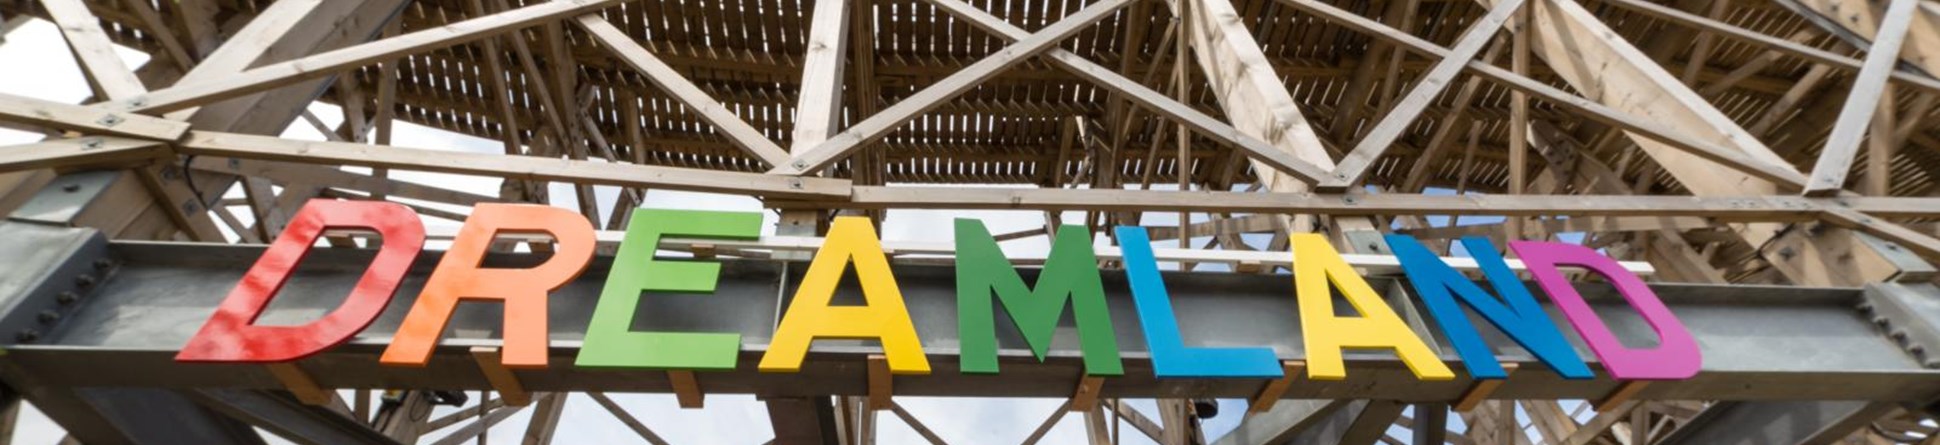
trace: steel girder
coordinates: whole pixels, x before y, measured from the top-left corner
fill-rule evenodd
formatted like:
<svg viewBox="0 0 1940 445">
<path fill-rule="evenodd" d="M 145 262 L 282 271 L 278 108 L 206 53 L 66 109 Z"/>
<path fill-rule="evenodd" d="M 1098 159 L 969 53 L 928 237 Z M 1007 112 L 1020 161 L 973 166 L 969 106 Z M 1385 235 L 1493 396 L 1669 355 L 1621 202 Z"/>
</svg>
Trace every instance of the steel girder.
<svg viewBox="0 0 1940 445">
<path fill-rule="evenodd" d="M 277 390 L 281 384 L 260 366 L 174 363 L 172 357 L 262 251 L 262 246 L 107 242 L 91 230 L 0 222 L 0 250 L 19 253 L 0 260 L 0 339 L 7 339 L 0 375 L 34 401 L 58 392 L 174 390 Z M 1657 284 L 1653 288 L 1693 332 L 1706 356 L 1702 373 L 1690 380 L 1654 384 L 1637 396 L 1644 399 L 1767 401 L 1852 400 L 1925 405 L 1940 395 L 1940 372 L 1923 367 L 1925 332 L 1940 332 L 1940 311 L 1926 310 L 1933 288 L 1875 290 Z M 864 341 L 818 341 L 800 374 L 763 374 L 753 369 L 802 270 L 800 263 L 727 259 L 715 296 L 647 295 L 634 323 L 639 330 L 740 332 L 744 339 L 741 369 L 699 375 L 709 392 L 750 393 L 772 398 L 865 394 L 865 356 L 881 349 Z M 894 271 L 936 372 L 897 379 L 897 394 L 1068 397 L 1082 370 L 1074 337 L 1058 337 L 1047 360 L 1036 361 L 1017 332 L 999 328 L 1003 371 L 997 376 L 960 374 L 956 369 L 956 295 L 951 268 L 897 265 Z M 375 361 L 441 253 L 424 253 L 381 318 L 350 343 L 300 363 L 323 385 L 336 388 L 483 389 L 489 387 L 466 348 L 498 344 L 501 308 L 495 305 L 461 304 L 445 341 L 426 368 L 380 367 Z M 1176 272 L 1165 276 L 1189 346 L 1266 345 L 1287 361 L 1305 357 L 1291 281 L 1287 276 Z M 601 257 L 577 280 L 554 293 L 550 307 L 553 368 L 520 372 L 522 383 L 532 391 L 671 391 L 664 373 L 584 369 L 570 366 L 611 260 Z M 1265 382 L 1251 379 L 1155 380 L 1122 273 L 1105 272 L 1115 327 L 1129 370 L 1105 386 L 1104 397 L 1241 397 L 1253 395 Z M 1286 399 L 1373 400 L 1388 403 L 1437 403 L 1454 399 L 1471 383 L 1465 379 L 1439 382 L 1416 381 L 1391 354 L 1349 353 L 1349 379 L 1331 382 L 1304 381 L 1286 391 Z M 321 249 L 312 253 L 259 322 L 273 324 L 302 323 L 335 308 L 374 252 L 356 249 Z M 1614 389 L 1616 381 L 1563 381 L 1498 332 L 1485 331 L 1501 358 L 1524 365 L 1493 397 L 1525 399 L 1594 399 Z M 1644 324 L 1604 284 L 1578 285 L 1620 337 L 1639 346 L 1654 340 Z M 1431 333 L 1411 296 L 1392 277 L 1370 277 L 1421 331 Z M 533 255 L 504 255 L 487 260 L 497 268 L 534 264 Z M 1444 360 L 1458 360 L 1453 351 L 1441 350 Z"/>
</svg>

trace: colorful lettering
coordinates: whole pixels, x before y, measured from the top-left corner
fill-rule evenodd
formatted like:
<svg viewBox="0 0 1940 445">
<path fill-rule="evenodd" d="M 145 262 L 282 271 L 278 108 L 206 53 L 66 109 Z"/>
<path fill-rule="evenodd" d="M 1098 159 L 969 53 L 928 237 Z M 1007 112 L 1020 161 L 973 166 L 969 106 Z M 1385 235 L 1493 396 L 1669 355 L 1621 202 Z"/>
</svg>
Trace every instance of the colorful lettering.
<svg viewBox="0 0 1940 445">
<path fill-rule="evenodd" d="M 710 294 L 715 291 L 720 270 L 719 262 L 658 260 L 655 256 L 662 235 L 715 239 L 758 239 L 763 221 L 761 213 L 646 209 L 634 210 L 630 217 L 627 231 L 604 285 L 600 298 L 588 326 L 585 342 L 574 364 L 583 367 L 605 367 L 716 370 L 733 370 L 736 364 L 741 335 L 733 332 L 633 332 L 630 328 L 644 292 Z"/>
<path fill-rule="evenodd" d="M 318 199 L 309 201 L 293 216 L 289 224 L 249 270 L 207 322 L 175 357 L 180 362 L 285 362 L 307 357 L 345 342 L 374 321 L 392 299 L 396 288 L 423 246 L 425 235 L 422 223 L 411 209 L 396 203 L 368 201 L 343 201 Z M 253 324 L 326 229 L 366 228 L 379 232 L 383 242 L 375 257 L 341 306 L 319 319 L 300 326 L 261 326 Z"/>
<path fill-rule="evenodd" d="M 1393 234 L 1385 236 L 1390 249 L 1398 258 L 1405 274 L 1473 377 L 1483 379 L 1503 379 L 1507 375 L 1490 348 L 1458 305 L 1456 297 L 1563 377 L 1571 379 L 1587 379 L 1595 377 L 1536 300 L 1485 237 L 1464 237 L 1461 241 L 1500 297 L 1496 298 L 1443 261 L 1413 237 Z"/>
<path fill-rule="evenodd" d="M 930 367 L 871 222 L 867 217 L 837 217 L 832 225 L 823 244 L 810 265 L 771 342 L 758 367 L 761 372 L 798 372 L 811 341 L 816 338 L 875 339 L 880 341 L 891 372 L 897 374 L 929 374 Z M 863 306 L 830 306 L 831 301 L 844 271 L 853 262 L 867 304 Z"/>
<path fill-rule="evenodd" d="M 1691 378 L 1701 369 L 1701 355 L 1695 340 L 1688 331 L 1641 279 L 1611 259 L 1583 246 L 1553 242 L 1518 241 L 1509 243 L 1539 284 L 1571 322 L 1575 329 L 1613 378 L 1624 380 L 1668 380 Z M 1644 320 L 1660 339 L 1655 348 L 1630 348 L 1623 345 L 1558 269 L 1562 265 L 1578 266 L 1603 276 Z"/>
<path fill-rule="evenodd" d="M 427 281 L 425 287 L 380 359 L 381 364 L 397 366 L 424 366 L 457 304 L 462 300 L 501 301 L 504 305 L 502 362 L 507 367 L 542 368 L 547 365 L 548 340 L 547 303 L 549 293 L 576 278 L 588 264 L 596 246 L 592 227 L 585 217 L 568 210 L 543 205 L 483 203 L 475 205 L 472 213 Z M 548 233 L 557 244 L 550 258 L 538 266 L 526 269 L 485 268 L 480 266 L 496 234 L 509 232 Z"/>
<path fill-rule="evenodd" d="M 995 294 L 1039 361 L 1045 359 L 1059 320 L 1068 300 L 1078 332 L 1088 375 L 1116 376 L 1124 374 L 1089 231 L 1082 226 L 1065 225 L 1058 228 L 1049 257 L 1037 278 L 1036 288 L 1028 287 L 982 223 L 978 219 L 955 219 L 956 262 L 961 368 L 964 373 L 998 373 L 994 309 L 990 297 Z"/>
<path fill-rule="evenodd" d="M 1285 375 L 1273 349 L 1262 347 L 1236 348 L 1189 348 L 1184 346 L 1177 320 L 1151 248 L 1149 236 L 1143 227 L 1120 226 L 1115 229 L 1122 249 L 1122 259 L 1157 377 L 1230 377 L 1275 378 Z"/>
<path fill-rule="evenodd" d="M 1303 326 L 1309 378 L 1317 380 L 1340 380 L 1346 377 L 1341 350 L 1347 348 L 1376 349 L 1392 349 L 1420 380 L 1453 380 L 1453 373 L 1347 263 L 1321 234 L 1295 232 L 1290 239 L 1294 261 L 1293 267 L 1300 317 Z M 1335 315 L 1330 282 L 1362 317 L 1340 317 Z"/>
</svg>

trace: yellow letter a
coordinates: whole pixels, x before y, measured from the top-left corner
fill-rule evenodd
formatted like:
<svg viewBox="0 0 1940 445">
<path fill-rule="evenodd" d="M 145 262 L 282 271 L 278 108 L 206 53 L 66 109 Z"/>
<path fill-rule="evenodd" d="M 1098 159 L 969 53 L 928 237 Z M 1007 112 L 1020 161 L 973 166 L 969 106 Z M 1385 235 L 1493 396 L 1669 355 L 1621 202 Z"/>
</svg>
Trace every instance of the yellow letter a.
<svg viewBox="0 0 1940 445">
<path fill-rule="evenodd" d="M 811 341 L 817 338 L 876 339 L 880 341 L 891 372 L 897 374 L 930 374 L 930 367 L 878 239 L 869 220 L 863 217 L 837 217 L 806 273 L 758 367 L 761 372 L 798 372 Z M 830 306 L 831 300 L 846 267 L 853 261 L 867 304 L 863 306 Z"/>
<path fill-rule="evenodd" d="M 1321 234 L 1305 233 L 1291 235 L 1294 259 L 1294 272 L 1310 380 L 1342 380 L 1346 375 L 1341 352 L 1343 348 L 1391 348 L 1420 380 L 1450 380 L 1454 377 L 1452 372 L 1346 262 Z M 1330 281 L 1362 317 L 1336 317 L 1329 285 Z"/>
</svg>

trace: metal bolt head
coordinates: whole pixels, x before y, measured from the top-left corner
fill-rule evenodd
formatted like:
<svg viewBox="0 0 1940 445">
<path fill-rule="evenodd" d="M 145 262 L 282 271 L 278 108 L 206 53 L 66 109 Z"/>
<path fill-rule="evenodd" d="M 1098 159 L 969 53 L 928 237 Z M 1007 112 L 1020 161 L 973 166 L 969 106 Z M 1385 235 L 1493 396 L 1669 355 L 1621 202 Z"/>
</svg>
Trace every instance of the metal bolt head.
<svg viewBox="0 0 1940 445">
<path fill-rule="evenodd" d="M 57 302 L 63 305 L 71 304 L 79 300 L 80 298 L 79 294 L 69 291 L 64 291 L 56 295 Z"/>
<path fill-rule="evenodd" d="M 37 320 L 44 324 L 52 323 L 59 320 L 61 316 L 59 313 L 52 310 L 45 310 L 37 314 Z"/>
<path fill-rule="evenodd" d="M 78 192 L 82 187 L 78 184 L 64 184 L 61 189 L 63 192 L 72 193 Z"/>
<path fill-rule="evenodd" d="M 106 270 L 112 268 L 114 264 L 113 260 L 104 258 L 94 260 L 92 264 L 96 270 Z"/>
<path fill-rule="evenodd" d="M 79 287 L 85 288 L 90 287 L 95 284 L 96 280 L 94 276 L 87 274 L 83 274 L 75 277 L 75 284 Z"/>
<path fill-rule="evenodd" d="M 95 123 L 105 126 L 111 127 L 124 121 L 124 119 L 114 114 L 107 114 L 98 119 Z"/>
<path fill-rule="evenodd" d="M 33 329 L 24 329 L 16 333 L 16 341 L 26 343 L 36 341 L 40 335 L 38 331 Z"/>
</svg>

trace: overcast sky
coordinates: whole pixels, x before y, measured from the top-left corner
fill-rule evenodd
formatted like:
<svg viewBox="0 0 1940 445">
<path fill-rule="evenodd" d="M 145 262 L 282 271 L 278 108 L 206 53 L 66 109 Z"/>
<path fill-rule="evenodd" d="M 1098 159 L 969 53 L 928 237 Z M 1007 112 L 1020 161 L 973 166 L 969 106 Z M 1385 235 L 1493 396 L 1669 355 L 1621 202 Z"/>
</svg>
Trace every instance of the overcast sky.
<svg viewBox="0 0 1940 445">
<path fill-rule="evenodd" d="M 763 404 L 746 395 L 709 395 L 706 409 L 682 410 L 669 395 L 612 394 L 616 400 L 664 438 L 675 444 L 760 444 L 773 437 Z M 1063 403 L 1057 399 L 997 399 L 900 397 L 896 400 L 941 437 L 955 444 L 1018 443 Z M 55 25 L 37 19 L 7 35 L 0 51 L 0 92 L 76 104 L 89 95 L 86 84 Z M 1042 226 L 1041 213 L 1010 211 L 893 211 L 885 221 L 882 236 L 885 240 L 948 241 L 948 233 L 935 231 L 956 217 L 982 217 L 993 234 Z M 636 435 L 583 394 L 570 398 L 554 443 L 623 443 L 640 441 Z M 394 146 L 501 154 L 503 146 L 495 142 L 399 122 L 394 134 Z M 761 211 L 759 201 L 746 197 L 652 190 L 645 200 L 645 207 Z M 392 172 L 394 178 L 496 196 L 499 179 L 415 172 Z M 16 437 L 24 444 L 53 444 L 65 433 L 37 410 L 24 410 Z M 878 415 L 880 444 L 923 443 L 923 439 L 889 412 Z M 1052 429 L 1043 444 L 1084 444 L 1082 413 L 1072 414 Z M 1223 400 L 1220 417 L 1206 421 L 1209 440 L 1235 427 L 1246 405 L 1240 400 Z M 492 443 L 517 443 L 531 412 L 525 409 L 489 432 Z M 1043 253 L 1047 248 L 1044 236 L 1004 243 L 1006 250 L 1014 254 Z M 0 146 L 40 141 L 41 135 L 0 129 Z M 577 208 L 571 187 L 553 184 L 553 206 Z M 322 135 L 300 120 L 283 136 L 322 141 Z M 326 122 L 335 125 L 342 116 L 333 106 L 315 105 L 311 109 Z M 616 188 L 598 187 L 602 215 L 608 215 Z M 1136 399 L 1130 403 L 1156 421 L 1158 417 L 1153 401 Z M 133 67 L 148 59 L 144 54 L 123 48 L 121 54 Z M 457 222 L 426 218 L 429 230 L 455 229 Z M 1122 436 L 1126 444 L 1152 443 L 1130 429 Z M 447 435 L 448 430 L 426 434 L 427 443 Z M 1153 223 L 1171 216 L 1152 215 Z M 452 409 L 440 407 L 434 417 Z M 247 221 L 247 211 L 237 215 Z"/>
</svg>

